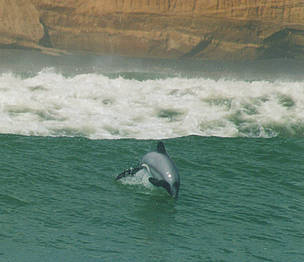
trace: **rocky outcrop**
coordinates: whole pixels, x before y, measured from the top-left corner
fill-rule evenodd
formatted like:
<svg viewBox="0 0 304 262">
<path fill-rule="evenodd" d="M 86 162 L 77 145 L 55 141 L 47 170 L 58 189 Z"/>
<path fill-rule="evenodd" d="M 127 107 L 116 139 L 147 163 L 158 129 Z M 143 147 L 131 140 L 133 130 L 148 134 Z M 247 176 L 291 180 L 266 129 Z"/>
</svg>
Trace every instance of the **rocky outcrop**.
<svg viewBox="0 0 304 262">
<path fill-rule="evenodd" d="M 223 59 L 233 60 L 280 57 L 299 58 L 304 58 L 304 2 L 300 0 L 196 0 L 69 0 L 62 1 L 42 0 L 18 0 L 18 8 L 12 9 L 17 0 L 0 0 L 0 4 L 9 8 L 17 15 L 13 18 L 7 16 L 3 19 L 14 28 L 10 35 L 0 26 L 0 44 L 5 38 L 8 43 L 21 43 L 19 39 L 23 39 L 34 44 L 50 48 L 57 48 L 65 50 L 86 51 L 104 54 L 115 54 L 140 57 L 178 58 Z M 26 30 L 18 27 L 22 20 Z M 20 2 L 28 7 L 20 7 Z"/>
<path fill-rule="evenodd" d="M 27 0 L 0 0 L 0 48 L 13 48 L 32 49 L 41 51 L 45 53 L 53 55 L 57 55 L 66 52 L 52 48 L 48 48 L 45 44 L 46 29 L 41 22 L 40 17 L 40 13 L 36 8 L 34 4 Z"/>
<path fill-rule="evenodd" d="M 44 36 L 43 28 L 39 20 L 40 16 L 34 5 L 30 3 L 26 0 L 0 0 L 0 45 L 5 46 L 9 46 L 32 47 L 38 44 L 39 40 Z"/>
</svg>

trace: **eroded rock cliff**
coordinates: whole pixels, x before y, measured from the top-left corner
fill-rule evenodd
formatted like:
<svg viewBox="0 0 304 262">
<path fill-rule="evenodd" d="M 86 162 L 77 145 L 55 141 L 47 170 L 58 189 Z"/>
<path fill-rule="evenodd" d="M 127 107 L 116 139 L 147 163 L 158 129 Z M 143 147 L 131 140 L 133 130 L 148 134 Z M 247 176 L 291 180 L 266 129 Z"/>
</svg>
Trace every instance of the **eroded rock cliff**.
<svg viewBox="0 0 304 262">
<path fill-rule="evenodd" d="M 18 8 L 14 6 L 17 0 L 0 0 L 0 5 L 12 11 L 16 16 L 2 16 L 2 7 L 0 11 L 1 17 L 12 29 L 10 34 L 3 30 L 3 25 L 0 25 L 0 42 L 14 43 L 17 39 L 23 39 L 34 44 L 67 50 L 89 51 L 104 54 L 115 54 L 140 57 L 178 58 L 183 57 L 207 59 L 252 59 L 268 57 L 279 57 L 304 58 L 304 2 L 300 0 L 159 0 L 69 0 L 62 1 L 42 0 L 28 0 L 26 5 L 24 0 L 18 0 Z M 19 2 L 25 6 L 21 8 Z"/>
<path fill-rule="evenodd" d="M 33 4 L 26 0 L 0 0 L 0 45 L 5 46 L 9 46 L 32 47 L 36 45 L 43 36 L 44 33 L 43 28 L 39 20 L 40 15 Z"/>
</svg>

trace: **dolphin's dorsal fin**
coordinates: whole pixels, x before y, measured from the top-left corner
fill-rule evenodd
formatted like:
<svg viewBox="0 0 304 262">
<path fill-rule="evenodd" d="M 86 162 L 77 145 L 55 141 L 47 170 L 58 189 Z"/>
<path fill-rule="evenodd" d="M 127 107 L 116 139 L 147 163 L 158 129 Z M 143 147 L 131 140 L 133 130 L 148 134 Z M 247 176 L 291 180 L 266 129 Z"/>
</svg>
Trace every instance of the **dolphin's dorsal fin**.
<svg viewBox="0 0 304 262">
<path fill-rule="evenodd" d="M 164 145 L 163 142 L 159 142 L 157 146 L 157 152 L 160 153 L 167 155 L 167 153 Z"/>
</svg>

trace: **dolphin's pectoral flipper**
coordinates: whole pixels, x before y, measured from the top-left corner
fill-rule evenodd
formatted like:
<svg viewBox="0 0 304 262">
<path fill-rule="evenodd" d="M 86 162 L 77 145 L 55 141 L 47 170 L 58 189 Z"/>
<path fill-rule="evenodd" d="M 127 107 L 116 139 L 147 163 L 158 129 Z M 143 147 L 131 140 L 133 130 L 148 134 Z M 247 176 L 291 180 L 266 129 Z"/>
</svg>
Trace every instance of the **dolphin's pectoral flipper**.
<svg viewBox="0 0 304 262">
<path fill-rule="evenodd" d="M 150 182 L 154 185 L 158 187 L 161 186 L 162 186 L 162 181 L 164 180 L 159 180 L 153 177 L 149 177 L 149 182 Z"/>
<path fill-rule="evenodd" d="M 133 176 L 140 170 L 144 168 L 143 166 L 139 166 L 134 168 L 130 168 L 126 170 L 125 170 L 120 174 L 116 177 L 116 180 L 118 180 L 127 176 Z"/>
<path fill-rule="evenodd" d="M 159 186 L 166 188 L 170 187 L 169 186 L 168 182 L 167 182 L 164 180 L 159 180 L 152 177 L 150 177 L 149 180 L 152 184 L 158 187 L 161 187 Z"/>
<path fill-rule="evenodd" d="M 171 189 L 170 190 L 170 186 L 168 182 L 164 180 L 159 180 L 153 177 L 149 177 L 149 181 L 154 185 L 158 187 L 160 187 L 160 186 L 164 188 L 170 193 Z"/>
</svg>

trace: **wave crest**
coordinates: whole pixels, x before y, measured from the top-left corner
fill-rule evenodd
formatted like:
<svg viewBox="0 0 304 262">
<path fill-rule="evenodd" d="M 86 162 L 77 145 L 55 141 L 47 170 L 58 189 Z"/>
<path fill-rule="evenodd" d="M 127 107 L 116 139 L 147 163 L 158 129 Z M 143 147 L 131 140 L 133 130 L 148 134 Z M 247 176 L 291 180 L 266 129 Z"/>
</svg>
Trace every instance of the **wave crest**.
<svg viewBox="0 0 304 262">
<path fill-rule="evenodd" d="M 155 139 L 177 137 L 191 135 L 233 137 L 249 137 L 304 136 L 304 82 L 297 82 L 279 81 L 275 82 L 263 81 L 215 80 L 200 78 L 188 78 L 177 77 L 139 81 L 135 79 L 125 79 L 119 76 L 113 79 L 101 74 L 82 74 L 71 77 L 67 77 L 50 69 L 44 69 L 36 75 L 22 78 L 10 73 L 0 74 L 0 132 L 27 135 L 52 136 L 82 136 L 94 139 L 115 139 L 122 138 Z"/>
</svg>

